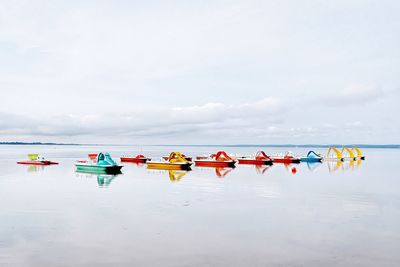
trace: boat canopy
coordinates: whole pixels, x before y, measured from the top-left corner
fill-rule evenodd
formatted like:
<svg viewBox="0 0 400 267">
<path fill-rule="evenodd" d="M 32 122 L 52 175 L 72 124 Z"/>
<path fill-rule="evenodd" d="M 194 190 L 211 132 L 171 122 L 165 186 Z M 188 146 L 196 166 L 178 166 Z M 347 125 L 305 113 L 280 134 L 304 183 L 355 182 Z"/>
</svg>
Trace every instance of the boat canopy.
<svg viewBox="0 0 400 267">
<path fill-rule="evenodd" d="M 308 152 L 307 157 L 307 158 L 311 157 L 312 158 L 321 158 L 321 156 L 314 151 L 313 152 L 312 150 Z"/>
<path fill-rule="evenodd" d="M 111 158 L 111 157 L 109 153 L 106 153 L 100 152 L 97 157 L 97 165 L 113 165 L 113 166 L 118 164 Z"/>
<path fill-rule="evenodd" d="M 347 158 L 353 158 L 355 157 L 353 152 L 350 148 L 343 146 L 345 147 L 342 147 L 341 151 L 342 157 Z"/>
<path fill-rule="evenodd" d="M 258 151 L 256 154 L 256 160 L 271 160 L 271 158 L 263 151 Z"/>
<path fill-rule="evenodd" d="M 211 155 L 211 157 L 215 159 L 217 161 L 229 161 L 234 160 L 224 151 L 220 151 L 215 154 Z"/>
<path fill-rule="evenodd" d="M 27 155 L 30 160 L 37 160 L 39 158 L 39 154 L 29 154 Z"/>
<path fill-rule="evenodd" d="M 326 157 L 327 158 L 334 158 L 341 159 L 342 157 L 342 153 L 336 148 L 332 146 L 330 147 L 329 148 L 327 152 Z"/>
<path fill-rule="evenodd" d="M 360 149 L 359 148 L 354 146 L 352 149 L 355 153 L 356 155 L 357 153 L 357 157 L 360 158 L 362 157 L 362 153 Z"/>
<path fill-rule="evenodd" d="M 170 157 L 169 155 L 168 161 L 171 163 L 178 163 L 176 162 L 183 163 L 190 163 L 185 157 L 182 153 L 178 152 L 171 152 Z"/>
</svg>

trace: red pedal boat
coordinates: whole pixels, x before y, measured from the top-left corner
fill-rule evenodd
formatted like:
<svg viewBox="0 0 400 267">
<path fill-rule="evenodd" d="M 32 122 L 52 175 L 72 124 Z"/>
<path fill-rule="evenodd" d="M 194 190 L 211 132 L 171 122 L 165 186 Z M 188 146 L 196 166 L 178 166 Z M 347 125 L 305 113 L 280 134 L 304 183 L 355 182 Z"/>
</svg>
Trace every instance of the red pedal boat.
<svg viewBox="0 0 400 267">
<path fill-rule="evenodd" d="M 286 164 L 295 163 L 300 163 L 300 158 L 294 157 L 291 152 L 285 152 L 287 153 L 283 156 L 272 156 L 271 158 L 273 161 L 273 163 L 282 163 Z"/>
<path fill-rule="evenodd" d="M 121 162 L 125 162 L 138 163 L 145 163 L 150 160 L 152 159 L 146 157 L 143 155 L 140 154 L 134 157 L 122 157 L 120 158 Z"/>
<path fill-rule="evenodd" d="M 209 167 L 235 167 L 236 160 L 233 160 L 230 156 L 229 157 L 225 151 L 220 151 L 216 154 L 209 155 L 211 156 L 206 159 L 202 158 L 203 159 L 197 159 L 195 160 L 195 164 L 196 166 Z"/>
<path fill-rule="evenodd" d="M 240 164 L 244 164 L 263 165 L 271 165 L 273 161 L 264 151 L 259 151 L 255 154 L 257 155 L 253 158 L 249 157 L 242 157 L 238 158 L 238 163 Z"/>
<path fill-rule="evenodd" d="M 28 154 L 28 156 L 29 160 L 23 161 L 18 161 L 17 164 L 32 165 L 54 165 L 58 164 L 58 162 L 54 162 L 49 160 L 43 159 L 45 158 L 38 155 L 40 154 Z"/>
</svg>

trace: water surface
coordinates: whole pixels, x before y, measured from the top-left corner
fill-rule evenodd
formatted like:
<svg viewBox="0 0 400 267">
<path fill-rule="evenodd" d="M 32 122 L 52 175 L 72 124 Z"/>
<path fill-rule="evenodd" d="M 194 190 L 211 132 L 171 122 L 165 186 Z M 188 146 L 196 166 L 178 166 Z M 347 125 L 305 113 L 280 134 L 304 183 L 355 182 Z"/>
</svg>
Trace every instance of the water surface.
<svg viewBox="0 0 400 267">
<path fill-rule="evenodd" d="M 123 155 L 142 153 L 151 157 L 160 157 L 175 149 L 192 156 L 213 152 L 221 148 L 203 147 L 129 147 L 125 146 L 103 147 L 71 146 L 10 146 L 2 145 L 0 151 L 0 266 L 400 266 L 400 179 L 397 168 L 400 151 L 396 149 L 364 149 L 367 158 L 364 162 L 323 164 L 286 166 L 281 164 L 263 168 L 240 165 L 234 169 L 193 168 L 189 173 L 149 170 L 144 166 L 126 163 L 121 175 L 114 176 L 75 173 L 73 164 L 76 159 L 84 158 L 89 152 L 108 151 L 116 158 Z M 31 167 L 14 163 L 34 151 L 61 163 L 55 166 Z M 256 152 L 255 148 L 228 148 L 228 153 L 249 154 Z M 270 155 L 285 148 L 265 148 Z M 307 149 L 292 149 L 297 154 L 305 154 Z"/>
</svg>

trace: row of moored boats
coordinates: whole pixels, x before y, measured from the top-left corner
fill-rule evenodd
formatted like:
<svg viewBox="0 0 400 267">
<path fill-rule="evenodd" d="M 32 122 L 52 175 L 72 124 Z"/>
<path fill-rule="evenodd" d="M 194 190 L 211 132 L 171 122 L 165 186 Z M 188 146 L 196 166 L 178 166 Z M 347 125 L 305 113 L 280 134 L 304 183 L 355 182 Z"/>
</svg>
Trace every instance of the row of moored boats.
<svg viewBox="0 0 400 267">
<path fill-rule="evenodd" d="M 270 156 L 263 151 L 258 151 L 255 155 L 249 156 L 238 156 L 230 155 L 224 151 L 218 151 L 217 153 L 208 155 L 200 155 L 194 158 L 185 155 L 179 152 L 173 152 L 159 160 L 154 160 L 141 154 L 134 156 L 127 156 L 119 158 L 121 162 L 127 162 L 143 164 L 147 164 L 147 168 L 152 169 L 181 170 L 188 170 L 193 165 L 201 167 L 233 167 L 237 164 L 268 165 L 276 163 L 290 164 L 304 162 L 340 161 L 351 160 L 364 160 L 365 158 L 360 149 L 356 147 L 345 147 L 338 149 L 334 147 L 330 147 L 325 156 L 310 150 L 305 156 L 296 157 L 291 151 L 284 154 Z M 75 164 L 77 171 L 84 172 L 93 172 L 118 173 L 123 166 L 113 160 L 109 153 L 88 154 L 88 159 L 82 160 L 78 160 Z M 48 160 L 37 154 L 28 154 L 29 160 L 16 162 L 19 164 L 40 165 L 46 165 L 59 164 L 56 162 Z"/>
</svg>

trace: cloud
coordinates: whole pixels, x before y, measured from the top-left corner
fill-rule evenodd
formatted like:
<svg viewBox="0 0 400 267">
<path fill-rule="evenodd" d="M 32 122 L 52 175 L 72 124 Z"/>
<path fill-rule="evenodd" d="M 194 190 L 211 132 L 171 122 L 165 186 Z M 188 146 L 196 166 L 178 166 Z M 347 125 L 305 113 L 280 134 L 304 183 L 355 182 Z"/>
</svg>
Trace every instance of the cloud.
<svg viewBox="0 0 400 267">
<path fill-rule="evenodd" d="M 256 102 L 234 105 L 227 105 L 223 103 L 209 103 L 198 106 L 192 106 L 139 110 L 123 114 L 117 113 L 90 114 L 81 116 L 75 115 L 70 115 L 36 118 L 26 116 L 0 113 L 0 134 L 7 135 L 64 136 L 79 136 L 83 135 L 100 136 L 129 136 L 133 137 L 170 136 L 188 135 L 195 132 L 210 135 L 221 133 L 226 133 L 233 130 L 241 134 L 252 129 L 256 123 L 261 129 L 266 125 L 278 122 L 277 118 L 282 116 L 284 112 L 283 106 L 280 100 L 273 98 L 266 98 Z"/>
<path fill-rule="evenodd" d="M 327 105 L 337 107 L 344 106 L 359 105 L 363 105 L 374 102 L 380 99 L 384 96 L 384 92 L 380 87 L 372 85 L 366 85 L 357 84 L 348 86 L 341 90 L 336 91 L 332 91 L 325 97 L 324 101 Z"/>
</svg>

